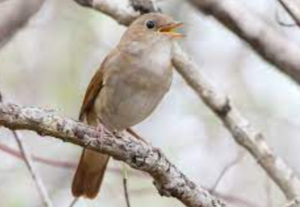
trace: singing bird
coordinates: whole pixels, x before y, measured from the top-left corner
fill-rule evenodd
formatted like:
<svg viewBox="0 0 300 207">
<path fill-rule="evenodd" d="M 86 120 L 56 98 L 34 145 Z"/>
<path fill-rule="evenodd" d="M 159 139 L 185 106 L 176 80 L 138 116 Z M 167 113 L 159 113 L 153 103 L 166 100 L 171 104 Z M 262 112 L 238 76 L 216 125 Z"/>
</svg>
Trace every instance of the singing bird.
<svg viewBox="0 0 300 207">
<path fill-rule="evenodd" d="M 177 23 L 170 17 L 166 15 L 158 13 L 151 13 L 140 16 L 132 23 L 124 34 L 116 48 L 109 53 L 92 79 L 87 89 L 80 113 L 79 119 L 86 122 L 88 125 L 97 126 L 101 123 L 110 131 L 119 132 L 126 130 L 130 130 L 131 127 L 141 122 L 151 114 L 160 102 L 170 87 L 172 79 L 171 53 L 172 45 L 174 39 L 183 37 L 183 35 L 175 31 L 183 23 Z M 72 184 L 72 192 L 75 197 L 83 196 L 90 199 L 95 198 L 99 191 L 109 159 L 108 155 L 102 154 L 88 149 L 84 149 Z"/>
</svg>

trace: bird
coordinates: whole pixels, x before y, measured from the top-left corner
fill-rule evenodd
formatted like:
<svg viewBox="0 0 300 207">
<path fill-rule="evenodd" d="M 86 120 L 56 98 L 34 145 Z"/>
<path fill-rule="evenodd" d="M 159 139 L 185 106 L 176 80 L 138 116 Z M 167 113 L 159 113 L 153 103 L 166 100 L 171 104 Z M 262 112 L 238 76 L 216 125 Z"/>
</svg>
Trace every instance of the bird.
<svg viewBox="0 0 300 207">
<path fill-rule="evenodd" d="M 136 125 L 143 121 L 154 111 L 170 88 L 172 80 L 171 50 L 175 40 L 184 37 L 182 33 L 175 31 L 184 24 L 175 21 L 172 17 L 159 13 L 148 13 L 141 16 L 134 20 L 122 36 L 120 41 L 117 45 L 106 57 L 88 85 L 79 115 L 79 120 L 84 122 L 89 125 L 97 127 L 102 125 L 110 131 L 115 132 L 129 131 L 133 133 L 131 127 Z M 83 149 L 82 154 L 72 184 L 72 193 L 74 197 L 82 197 L 90 199 L 94 199 L 98 193 L 103 180 L 106 168 L 109 160 L 109 156 L 89 149 Z"/>
</svg>

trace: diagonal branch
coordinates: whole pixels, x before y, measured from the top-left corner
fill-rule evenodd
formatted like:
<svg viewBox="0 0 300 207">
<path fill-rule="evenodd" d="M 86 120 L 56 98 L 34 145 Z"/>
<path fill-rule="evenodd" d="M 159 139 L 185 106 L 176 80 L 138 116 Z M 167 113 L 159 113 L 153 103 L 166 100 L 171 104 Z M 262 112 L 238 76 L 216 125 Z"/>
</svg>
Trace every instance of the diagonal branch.
<svg viewBox="0 0 300 207">
<path fill-rule="evenodd" d="M 243 117 L 241 113 L 237 110 L 228 98 L 220 93 L 206 80 L 204 78 L 200 72 L 200 68 L 178 47 L 175 48 L 173 59 L 173 64 L 184 78 L 189 86 L 195 90 L 196 92 L 203 100 L 222 121 L 227 128 L 231 133 L 236 142 L 247 150 L 261 166 L 283 192 L 287 199 L 292 200 L 300 195 L 300 181 L 291 169 L 285 164 L 281 158 L 277 157 L 266 143 L 264 135 L 256 130 L 247 119 Z"/>
<path fill-rule="evenodd" d="M 34 165 L 33 162 L 31 155 L 30 156 L 29 151 L 25 145 L 25 144 L 22 139 L 20 133 L 16 131 L 12 131 L 13 134 L 20 150 L 22 154 L 22 156 L 27 167 L 39 193 L 42 199 L 43 203 L 45 207 L 52 207 L 53 205 L 48 193 L 39 174 Z"/>
<path fill-rule="evenodd" d="M 299 6 L 300 6 L 298 2 L 298 4 L 292 0 L 278 0 L 278 1 L 282 6 L 285 10 L 291 17 L 295 22 L 298 26 L 299 28 L 300 26 L 300 11 Z"/>
<path fill-rule="evenodd" d="M 39 193 L 41 198 L 42 198 L 43 205 L 46 207 L 53 207 L 53 205 L 49 195 L 39 174 L 33 162 L 33 159 L 23 140 L 22 139 L 21 135 L 19 132 L 12 130 L 12 133 L 20 150 L 19 156 L 24 160 L 26 167 L 27 167 L 30 174 L 38 192 Z M 3 98 L 1 92 L 0 94 L 0 103 L 4 102 L 3 101 Z"/>
<path fill-rule="evenodd" d="M 210 84 L 200 72 L 201 70 L 193 60 L 177 45 L 174 49 L 173 54 L 173 65 L 185 80 L 187 83 L 214 113 L 219 117 L 230 132 L 237 143 L 248 151 L 266 172 L 282 191 L 288 200 L 295 200 L 300 194 L 300 181 L 289 166 L 284 163 L 283 160 L 276 156 L 267 144 L 264 135 L 255 129 L 250 123 L 234 106 L 229 98 L 221 93 Z M 298 74 L 300 79 L 300 73 L 297 72 L 300 67 L 300 59 L 294 54 L 300 54 L 300 49 L 281 37 L 274 36 L 269 29 L 264 31 L 264 25 L 245 11 L 245 14 L 236 15 L 229 13 L 234 17 L 228 16 L 225 9 L 231 6 L 235 6 L 234 2 L 230 1 L 230 4 L 226 5 L 229 0 L 216 1 L 214 0 L 201 0 L 203 4 L 207 3 L 207 9 L 211 8 L 214 12 L 220 12 L 228 19 L 229 23 L 234 20 L 231 19 L 239 17 L 250 18 L 249 22 L 253 19 L 259 23 L 255 28 L 262 32 L 266 32 L 268 38 L 280 40 L 276 46 L 263 50 L 263 46 L 269 46 L 263 41 L 259 40 L 260 34 L 253 33 L 249 36 L 265 53 L 270 52 L 268 58 L 279 58 L 277 63 L 287 69 L 290 69 Z M 94 0 L 91 5 L 96 9 L 110 16 L 120 22 L 126 22 L 125 25 L 130 23 L 121 19 L 133 19 L 132 17 L 137 15 L 137 10 L 127 16 L 126 13 L 119 15 L 119 11 L 125 10 L 129 11 L 130 4 L 116 4 L 112 1 L 108 1 Z M 213 10 L 217 4 L 223 5 L 219 9 Z M 287 50 L 283 55 L 281 48 Z M 239 30 L 236 25 L 231 28 Z M 273 55 L 272 49 L 276 52 Z M 108 12 L 105 8 L 110 8 Z M 124 0 L 122 2 L 128 2 Z"/>
<path fill-rule="evenodd" d="M 287 75 L 300 85 L 300 60 L 298 56 L 300 53 L 300 47 L 296 44 L 278 33 L 271 27 L 255 16 L 242 5 L 241 6 L 239 1 L 231 0 L 188 0 L 201 11 L 214 17 L 221 23 L 230 30 L 250 45 L 253 50 L 264 59 L 279 69 L 279 70 Z"/>
<path fill-rule="evenodd" d="M 139 170 L 146 172 L 154 178 L 155 185 L 161 195 L 175 197 L 187 206 L 192 207 L 226 207 L 223 203 L 208 193 L 204 188 L 197 186 L 175 167 L 165 156 L 161 151 L 149 145 L 142 141 L 130 138 L 125 136 L 119 137 L 115 137 L 112 133 L 107 130 L 104 131 L 105 136 L 98 138 L 102 133 L 98 131 L 93 127 L 87 126 L 74 120 L 60 117 L 54 114 L 53 111 L 45 110 L 33 107 L 22 107 L 12 104 L 0 104 L 0 124 L 13 130 L 18 130 L 25 129 L 35 131 L 43 136 L 47 135 L 55 137 L 64 141 L 72 143 L 107 154 L 118 160 L 124 161 L 132 167 Z"/>
<path fill-rule="evenodd" d="M 34 14 L 36 14 L 42 6 L 44 2 L 44 0 L 15 0 L 13 1 L 3 0 L 1 1 L 0 2 L 0 48 L 6 44 L 20 28 L 24 26 Z"/>
</svg>

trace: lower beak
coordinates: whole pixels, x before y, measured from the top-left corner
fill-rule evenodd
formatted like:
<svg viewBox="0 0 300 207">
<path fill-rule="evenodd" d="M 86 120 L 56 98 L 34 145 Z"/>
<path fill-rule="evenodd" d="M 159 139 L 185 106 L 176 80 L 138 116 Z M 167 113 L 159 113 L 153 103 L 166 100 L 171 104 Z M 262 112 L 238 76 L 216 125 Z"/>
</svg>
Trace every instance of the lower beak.
<svg viewBox="0 0 300 207">
<path fill-rule="evenodd" d="M 172 37 L 177 38 L 182 38 L 185 36 L 175 30 L 183 26 L 183 23 L 172 23 L 170 24 L 169 24 L 162 26 L 159 28 L 159 32 Z"/>
</svg>

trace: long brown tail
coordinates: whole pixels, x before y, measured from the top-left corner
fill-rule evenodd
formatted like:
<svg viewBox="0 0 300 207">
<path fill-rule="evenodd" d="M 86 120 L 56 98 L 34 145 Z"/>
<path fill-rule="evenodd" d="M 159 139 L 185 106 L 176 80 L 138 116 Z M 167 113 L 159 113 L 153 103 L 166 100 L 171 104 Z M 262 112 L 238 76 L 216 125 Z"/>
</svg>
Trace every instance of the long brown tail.
<svg viewBox="0 0 300 207">
<path fill-rule="evenodd" d="M 104 154 L 99 153 L 88 149 L 84 149 L 81 156 L 72 184 L 72 193 L 74 197 L 78 197 L 83 196 L 92 199 L 96 197 L 100 189 L 107 165 L 109 160 L 109 156 Z M 126 130 L 136 138 L 145 141 L 144 139 L 131 129 L 130 128 Z M 92 125 L 97 125 L 98 123 L 93 120 L 92 116 L 88 116 L 88 122 Z"/>
<path fill-rule="evenodd" d="M 75 197 L 78 197 L 83 196 L 92 199 L 96 197 L 99 191 L 105 172 L 109 158 L 109 156 L 104 154 L 99 153 L 91 150 L 85 149 L 82 153 L 80 161 L 75 175 L 73 180 L 72 187 L 72 192 Z"/>
</svg>

